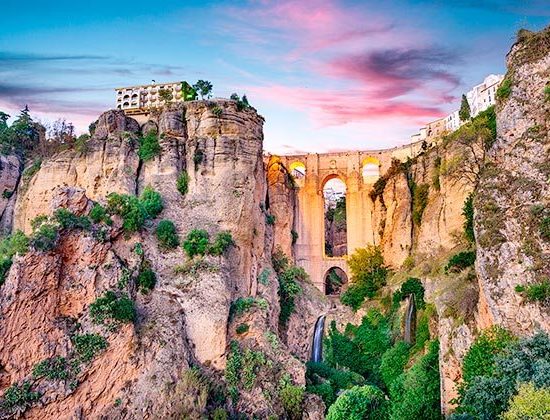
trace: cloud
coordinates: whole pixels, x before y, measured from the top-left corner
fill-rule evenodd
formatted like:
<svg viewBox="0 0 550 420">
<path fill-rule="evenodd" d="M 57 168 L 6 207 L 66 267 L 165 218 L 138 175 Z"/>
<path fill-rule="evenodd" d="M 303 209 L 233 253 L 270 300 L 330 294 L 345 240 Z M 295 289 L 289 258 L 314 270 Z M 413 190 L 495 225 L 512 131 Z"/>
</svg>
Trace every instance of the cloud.
<svg viewBox="0 0 550 420">
<path fill-rule="evenodd" d="M 42 63 L 63 61 L 106 60 L 110 58 L 108 56 L 88 55 L 68 55 L 46 54 L 24 53 L 0 51 L 0 65 L 24 65 Z"/>
<path fill-rule="evenodd" d="M 493 13 L 498 12 L 512 14 L 516 14 L 528 16 L 550 16 L 550 8 L 547 0 L 477 0 L 455 0 L 451 2 L 444 0 L 424 0 L 420 3 L 433 3 L 446 6 L 486 10 Z"/>
</svg>

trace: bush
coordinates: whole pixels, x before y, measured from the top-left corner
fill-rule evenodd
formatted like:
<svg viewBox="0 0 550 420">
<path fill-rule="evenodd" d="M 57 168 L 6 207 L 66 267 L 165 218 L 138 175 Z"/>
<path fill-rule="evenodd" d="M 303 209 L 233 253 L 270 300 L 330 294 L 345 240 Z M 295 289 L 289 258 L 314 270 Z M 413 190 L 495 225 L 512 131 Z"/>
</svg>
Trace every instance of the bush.
<svg viewBox="0 0 550 420">
<path fill-rule="evenodd" d="M 292 266 L 283 271 L 278 277 L 279 283 L 278 292 L 280 307 L 279 321 L 281 325 L 285 326 L 295 308 L 295 297 L 301 293 L 302 293 L 302 289 L 298 282 L 299 281 L 305 281 L 308 277 L 307 273 L 300 267 Z"/>
<path fill-rule="evenodd" d="M 140 201 L 143 206 L 145 210 L 147 218 L 155 218 L 160 214 L 163 209 L 163 201 L 161 195 L 150 186 L 146 186 L 140 196 Z"/>
<path fill-rule="evenodd" d="M 410 277 L 401 285 L 401 288 L 393 294 L 393 301 L 394 305 L 398 305 L 400 301 L 412 293 L 415 297 L 415 302 L 417 309 L 422 309 L 425 307 L 424 294 L 424 288 L 420 280 L 416 278 Z"/>
<path fill-rule="evenodd" d="M 216 256 L 220 256 L 224 254 L 230 246 L 234 244 L 231 233 L 226 231 L 224 232 L 219 232 L 216 236 L 214 243 L 208 247 L 208 254 Z"/>
<path fill-rule="evenodd" d="M 141 293 L 147 293 L 153 289 L 156 283 L 156 273 L 150 268 L 148 267 L 141 270 L 137 278 L 137 284 Z"/>
<path fill-rule="evenodd" d="M 440 392 L 439 359 L 438 355 L 439 349 L 439 345 L 438 341 L 432 341 L 428 346 L 428 350 L 426 354 L 419 359 L 407 372 L 394 381 L 393 385 L 390 390 L 390 394 L 392 398 L 392 404 L 390 418 L 395 420 L 408 419 L 438 420 L 441 418 L 440 409 Z"/>
<path fill-rule="evenodd" d="M 381 377 L 388 390 L 390 389 L 395 380 L 403 373 L 409 358 L 409 345 L 402 341 L 396 343 L 382 355 L 380 369 Z"/>
<path fill-rule="evenodd" d="M 111 290 L 105 292 L 102 296 L 96 299 L 90 306 L 90 315 L 94 323 L 99 324 L 108 324 L 115 320 L 116 323 L 125 322 L 133 322 L 136 317 L 136 312 L 134 302 L 125 295 L 118 296 Z"/>
<path fill-rule="evenodd" d="M 95 223 L 100 223 L 102 222 L 108 225 L 112 225 L 112 220 L 109 216 L 106 209 L 100 204 L 99 203 L 95 203 L 88 215 L 89 218 Z"/>
<path fill-rule="evenodd" d="M 29 244 L 29 240 L 25 234 L 21 230 L 17 230 L 16 232 L 8 236 L 0 241 L 0 286 L 3 284 L 11 266 L 13 257 L 17 254 L 24 255 L 28 250 Z"/>
<path fill-rule="evenodd" d="M 550 216 L 545 216 L 541 221 L 539 227 L 539 231 L 542 238 L 548 241 L 550 241 Z"/>
<path fill-rule="evenodd" d="M 457 254 L 451 257 L 445 267 L 445 274 L 450 272 L 454 273 L 459 272 L 468 267 L 473 265 L 475 261 L 476 257 L 475 251 L 465 251 Z"/>
<path fill-rule="evenodd" d="M 510 400 L 509 409 L 502 416 L 502 420 L 546 419 L 550 418 L 550 388 L 546 388 L 536 389 L 532 383 L 528 383 L 519 385 L 518 393 Z"/>
<path fill-rule="evenodd" d="M 289 419 L 302 419 L 302 406 L 304 395 L 304 387 L 294 385 L 290 383 L 285 383 L 279 390 L 279 397 L 286 413 Z"/>
<path fill-rule="evenodd" d="M 331 405 L 328 411 L 327 420 L 355 420 L 366 419 L 378 420 L 386 418 L 388 410 L 388 404 L 383 393 L 377 388 L 370 385 L 360 387 L 356 386 L 346 391 L 339 396 L 333 405 Z"/>
<path fill-rule="evenodd" d="M 124 194 L 111 193 L 107 197 L 107 209 L 109 213 L 116 214 L 122 217 L 123 221 L 123 227 L 126 232 L 137 232 L 142 228 L 148 215 L 137 197 Z"/>
<path fill-rule="evenodd" d="M 544 279 L 538 283 L 527 285 L 517 285 L 515 288 L 516 292 L 522 293 L 527 300 L 533 302 L 539 301 L 540 302 L 547 303 L 550 299 L 550 279 Z"/>
<path fill-rule="evenodd" d="M 58 230 L 56 226 L 48 223 L 43 223 L 38 229 L 34 231 L 31 237 L 30 241 L 30 245 L 36 250 L 45 252 L 51 250 L 56 247 L 58 236 Z"/>
<path fill-rule="evenodd" d="M 239 111 L 241 111 L 250 107 L 249 103 L 247 99 L 246 95 L 243 95 L 241 99 L 237 93 L 233 93 L 230 95 L 230 99 L 236 102 L 238 112 Z"/>
<path fill-rule="evenodd" d="M 76 229 L 89 230 L 91 227 L 91 223 L 89 218 L 85 216 L 77 216 L 72 212 L 65 208 L 59 208 L 55 210 L 54 215 L 55 220 L 58 222 L 62 229 Z"/>
<path fill-rule="evenodd" d="M 464 232 L 465 236 L 470 243 L 475 243 L 474 224 L 474 219 L 473 221 L 474 214 L 473 197 L 473 193 L 470 193 L 467 197 L 462 210 L 462 214 L 465 219 L 463 224 Z"/>
<path fill-rule="evenodd" d="M 413 221 L 416 225 L 420 225 L 422 221 L 422 216 L 425 209 L 428 203 L 429 193 L 429 184 L 418 184 L 420 185 L 413 184 L 412 193 L 413 206 L 412 213 L 412 217 Z"/>
<path fill-rule="evenodd" d="M 496 96 L 499 100 L 503 100 L 508 98 L 510 96 L 512 89 L 512 81 L 507 78 L 502 81 L 496 92 Z"/>
<path fill-rule="evenodd" d="M 152 159 L 160 154 L 161 150 L 157 135 L 155 131 L 151 130 L 144 136 L 138 140 L 139 146 L 138 155 L 144 162 L 148 161 Z"/>
<path fill-rule="evenodd" d="M 249 325 L 245 323 L 240 323 L 236 328 L 236 333 L 240 335 L 240 334 L 244 334 L 244 333 L 248 332 L 249 328 Z"/>
<path fill-rule="evenodd" d="M 264 299 L 251 297 L 240 297 L 231 303 L 229 316 L 231 320 L 233 317 L 241 315 L 254 307 L 258 307 L 260 309 L 267 309 L 266 306 L 267 302 Z"/>
<path fill-rule="evenodd" d="M 266 216 L 266 223 L 269 225 L 274 225 L 276 219 L 274 215 L 268 214 Z"/>
<path fill-rule="evenodd" d="M 35 378 L 39 378 L 44 377 L 51 380 L 66 380 L 70 375 L 70 368 L 65 358 L 60 356 L 46 359 L 38 363 L 33 367 L 32 374 Z"/>
<path fill-rule="evenodd" d="M 201 149 L 197 147 L 195 150 L 194 154 L 193 159 L 195 166 L 195 170 L 197 170 L 197 167 L 203 162 L 204 158 L 204 153 Z"/>
<path fill-rule="evenodd" d="M 35 392 L 31 391 L 32 383 L 26 380 L 19 384 L 15 383 L 6 390 L 1 401 L 0 406 L 4 408 L 11 409 L 17 408 L 21 411 L 25 410 L 35 402 L 39 400 L 41 396 L 41 392 Z"/>
<path fill-rule="evenodd" d="M 179 191 L 181 195 L 185 196 L 187 194 L 189 185 L 189 176 L 187 172 L 186 171 L 182 171 L 178 177 L 176 183 L 177 190 Z"/>
<path fill-rule="evenodd" d="M 199 229 L 195 229 L 190 231 L 182 245 L 185 251 L 189 258 L 192 258 L 197 255 L 204 255 L 208 249 L 209 241 L 209 237 L 208 233 L 204 230 Z"/>
<path fill-rule="evenodd" d="M 176 232 L 176 228 L 173 222 L 169 220 L 161 220 L 158 224 L 156 230 L 157 241 L 158 240 L 161 247 L 167 249 L 173 249 L 177 247 L 179 243 L 179 240 Z"/>
<path fill-rule="evenodd" d="M 91 362 L 99 353 L 107 348 L 108 344 L 106 339 L 102 336 L 98 334 L 77 334 L 72 337 L 72 342 L 79 359 L 81 362 L 86 363 Z"/>
<path fill-rule="evenodd" d="M 291 244 L 294 245 L 295 245 L 299 237 L 299 233 L 294 230 L 291 230 Z"/>
</svg>

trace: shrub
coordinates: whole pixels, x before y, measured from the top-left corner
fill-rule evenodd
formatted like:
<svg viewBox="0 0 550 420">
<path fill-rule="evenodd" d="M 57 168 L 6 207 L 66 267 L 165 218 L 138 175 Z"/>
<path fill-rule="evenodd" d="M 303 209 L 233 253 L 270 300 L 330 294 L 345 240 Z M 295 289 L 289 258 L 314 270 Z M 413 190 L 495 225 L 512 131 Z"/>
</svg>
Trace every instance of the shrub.
<svg viewBox="0 0 550 420">
<path fill-rule="evenodd" d="M 2 408 L 12 409 L 16 408 L 22 411 L 26 410 L 29 407 L 35 402 L 39 400 L 41 396 L 40 392 L 31 391 L 32 383 L 26 380 L 20 384 L 16 383 L 10 386 L 5 392 L 2 400 L 0 404 Z"/>
<path fill-rule="evenodd" d="M 186 171 L 182 171 L 178 177 L 176 183 L 177 190 L 179 191 L 181 195 L 185 196 L 187 194 L 189 185 L 189 176 L 187 172 Z"/>
<path fill-rule="evenodd" d="M 265 307 L 264 300 L 252 297 L 240 297 L 231 303 L 230 310 L 230 319 L 236 316 L 239 316 L 248 311 L 254 307 L 258 307 L 260 309 L 266 309 Z"/>
<path fill-rule="evenodd" d="M 109 213 L 116 214 L 122 217 L 123 221 L 123 227 L 126 232 L 138 232 L 143 226 L 147 217 L 146 211 L 137 197 L 124 194 L 112 193 L 107 196 L 107 209 Z"/>
<path fill-rule="evenodd" d="M 545 279 L 537 283 L 524 286 L 522 285 L 517 285 L 515 288 L 516 292 L 523 294 L 527 300 L 532 302 L 536 301 L 543 302 L 548 302 L 550 299 L 550 279 Z"/>
<path fill-rule="evenodd" d="M 200 272 L 216 272 L 220 270 L 218 266 L 207 261 L 202 257 L 198 257 L 189 260 L 182 264 L 174 267 L 174 273 L 179 274 L 186 275 L 190 275 L 197 278 Z"/>
<path fill-rule="evenodd" d="M 59 208 L 55 210 L 54 215 L 55 220 L 58 222 L 62 229 L 76 229 L 89 230 L 91 227 L 91 223 L 89 218 L 85 216 L 77 216 L 72 212 L 65 208 Z"/>
<path fill-rule="evenodd" d="M 425 307 L 424 294 L 424 288 L 420 280 L 416 278 L 410 277 L 401 285 L 401 288 L 393 294 L 393 302 L 395 306 L 397 304 L 407 296 L 411 294 L 415 295 L 415 302 L 417 309 L 422 309 Z"/>
<path fill-rule="evenodd" d="M 388 389 L 390 389 L 393 383 L 403 372 L 409 358 L 409 345 L 402 341 L 395 343 L 393 347 L 389 349 L 382 355 L 380 367 L 381 378 Z"/>
<path fill-rule="evenodd" d="M 387 418 L 388 404 L 383 393 L 377 388 L 370 385 L 360 387 L 356 386 L 346 391 L 339 396 L 333 405 L 331 405 L 328 411 L 327 420 L 342 420 L 361 419 L 368 420 L 368 419 L 377 420 Z"/>
<path fill-rule="evenodd" d="M 241 99 L 237 93 L 234 93 L 230 95 L 230 99 L 236 102 L 238 112 L 239 111 L 241 111 L 250 107 L 249 103 L 247 99 L 246 95 L 243 95 Z"/>
<path fill-rule="evenodd" d="M 197 147 L 195 150 L 194 154 L 193 159 L 195 166 L 195 171 L 199 165 L 203 162 L 204 158 L 204 153 L 201 149 Z"/>
<path fill-rule="evenodd" d="M 465 219 L 463 224 L 464 232 L 466 239 L 471 243 L 475 243 L 474 226 L 474 219 L 473 221 L 474 214 L 473 197 L 473 193 L 470 193 L 467 197 L 462 210 L 462 214 Z"/>
<path fill-rule="evenodd" d="M 279 320 L 280 324 L 284 326 L 294 311 L 295 307 L 295 297 L 301 293 L 302 293 L 302 289 L 298 282 L 299 281 L 305 281 L 308 277 L 307 273 L 300 267 L 293 266 L 288 268 L 278 275 L 279 284 L 278 293 L 281 311 L 280 309 Z"/>
<path fill-rule="evenodd" d="M 212 108 L 211 111 L 217 118 L 220 118 L 223 113 L 222 107 L 216 106 Z"/>
<path fill-rule="evenodd" d="M 422 216 L 425 209 L 428 203 L 429 191 L 429 184 L 418 184 L 420 185 L 413 184 L 412 193 L 412 199 L 413 203 L 412 216 L 413 222 L 418 225 L 420 225 L 422 221 Z"/>
<path fill-rule="evenodd" d="M 34 231 L 31 237 L 30 241 L 30 245 L 36 250 L 45 252 L 53 249 L 56 245 L 58 237 L 58 230 L 56 226 L 48 223 L 43 223 L 38 229 Z"/>
<path fill-rule="evenodd" d="M 41 159 L 37 159 L 37 160 L 33 162 L 31 166 L 28 167 L 23 171 L 22 176 L 23 180 L 29 180 L 40 170 L 42 161 Z"/>
<path fill-rule="evenodd" d="M 236 333 L 240 335 L 240 334 L 244 334 L 244 333 L 248 332 L 249 328 L 249 325 L 245 323 L 240 323 L 236 328 Z"/>
<path fill-rule="evenodd" d="M 542 238 L 548 241 L 550 241 L 550 216 L 545 216 L 541 221 L 539 227 L 539 231 Z"/>
<path fill-rule="evenodd" d="M 89 218 L 95 223 L 100 223 L 102 222 L 110 226 L 112 224 L 112 220 L 109 216 L 106 209 L 101 204 L 97 203 L 95 203 L 88 215 Z"/>
<path fill-rule="evenodd" d="M 290 383 L 284 383 L 279 390 L 279 397 L 281 401 L 283 407 L 289 419 L 302 419 L 302 407 L 304 395 L 304 387 L 294 385 Z"/>
<path fill-rule="evenodd" d="M 258 282 L 261 284 L 265 286 L 267 286 L 269 285 L 269 281 L 270 271 L 268 268 L 264 268 L 260 274 L 258 278 Z"/>
<path fill-rule="evenodd" d="M 457 254 L 451 257 L 445 267 L 445 273 L 452 272 L 459 272 L 468 267 L 473 265 L 475 261 L 476 257 L 475 251 L 465 251 Z"/>
<path fill-rule="evenodd" d="M 48 221 L 48 216 L 47 216 L 43 214 L 39 214 L 41 215 L 37 215 L 34 219 L 31 220 L 31 224 L 30 222 L 33 231 L 37 230 L 42 224 Z"/>
<path fill-rule="evenodd" d="M 133 322 L 136 317 L 136 312 L 134 302 L 125 295 L 118 296 L 115 292 L 108 290 L 101 297 L 97 298 L 94 302 L 90 304 L 90 315 L 94 323 L 99 324 L 108 324 L 115 320 L 116 323 L 125 322 Z"/>
<path fill-rule="evenodd" d="M 238 344 L 235 340 L 230 343 L 230 351 L 227 359 L 225 371 L 225 378 L 229 389 L 229 393 L 235 403 L 238 396 L 238 388 L 242 366 L 242 355 Z"/>
<path fill-rule="evenodd" d="M 70 368 L 65 358 L 60 356 L 46 359 L 38 363 L 33 367 L 32 374 L 35 378 L 45 377 L 51 380 L 63 380 L 67 379 L 70 375 Z"/>
<path fill-rule="evenodd" d="M 274 215 L 268 214 L 266 216 L 266 223 L 269 225 L 274 225 L 276 219 Z"/>
<path fill-rule="evenodd" d="M 140 201 L 143 206 L 145 210 L 147 218 L 154 218 L 160 214 L 163 209 L 163 201 L 161 195 L 150 186 L 146 186 L 140 196 Z"/>
<path fill-rule="evenodd" d="M 518 393 L 510 401 L 509 408 L 502 416 L 502 420 L 544 419 L 548 419 L 550 416 L 550 388 L 546 388 L 536 389 L 532 383 L 527 383 L 519 385 Z"/>
<path fill-rule="evenodd" d="M 161 247 L 167 249 L 173 249 L 177 247 L 179 243 L 179 240 L 176 232 L 176 228 L 173 222 L 169 220 L 161 220 L 158 224 L 156 229 L 156 233 L 157 239 Z"/>
<path fill-rule="evenodd" d="M 503 100 L 508 98 L 510 96 L 512 89 L 512 81 L 507 78 L 502 81 L 496 92 L 496 96 L 499 100 Z"/>
<path fill-rule="evenodd" d="M 187 237 L 183 242 L 182 246 L 189 258 L 192 258 L 197 255 L 203 255 L 206 253 L 209 243 L 209 237 L 208 233 L 204 230 L 198 229 L 194 229 L 188 233 Z"/>
<path fill-rule="evenodd" d="M 220 256 L 224 254 L 230 246 L 234 244 L 231 233 L 226 231 L 224 232 L 219 232 L 216 236 L 215 240 L 213 244 L 209 245 L 208 250 L 208 254 L 216 256 Z"/>
<path fill-rule="evenodd" d="M 77 334 L 72 337 L 72 342 L 79 359 L 82 363 L 87 363 L 93 360 L 99 353 L 107 348 L 108 344 L 106 339 L 102 336 L 98 334 Z"/>
<path fill-rule="evenodd" d="M 5 279 L 12 264 L 12 258 L 17 254 L 24 255 L 28 250 L 29 240 L 25 234 L 21 230 L 17 230 L 16 232 L 8 236 L 0 241 L 0 286 L 4 283 Z"/>
<path fill-rule="evenodd" d="M 141 293 L 147 293 L 153 289 L 156 283 L 156 273 L 150 268 L 148 267 L 141 270 L 137 278 L 137 284 Z"/>
<path fill-rule="evenodd" d="M 144 161 L 148 161 L 152 159 L 160 154 L 161 150 L 157 135 L 153 129 L 144 136 L 138 140 L 139 146 L 138 152 L 138 156 Z"/>
<path fill-rule="evenodd" d="M 296 230 L 291 230 L 291 241 L 292 245 L 295 245 L 299 237 L 298 232 L 294 231 Z"/>
<path fill-rule="evenodd" d="M 390 390 L 390 394 L 392 398 L 392 404 L 390 418 L 395 420 L 408 419 L 438 420 L 441 418 L 440 409 L 440 391 L 439 360 L 438 355 L 439 349 L 439 345 L 438 341 L 432 341 L 428 346 L 428 350 L 426 354 L 419 359 L 407 372 L 394 381 L 393 385 Z"/>
</svg>

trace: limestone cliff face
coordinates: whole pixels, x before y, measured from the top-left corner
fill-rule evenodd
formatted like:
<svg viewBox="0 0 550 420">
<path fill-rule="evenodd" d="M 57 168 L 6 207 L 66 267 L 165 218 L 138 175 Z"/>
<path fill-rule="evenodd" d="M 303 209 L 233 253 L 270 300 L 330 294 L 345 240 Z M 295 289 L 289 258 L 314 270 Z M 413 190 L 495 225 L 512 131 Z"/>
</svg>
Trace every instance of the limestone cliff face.
<svg viewBox="0 0 550 420">
<path fill-rule="evenodd" d="M 102 114 L 86 152 L 65 151 L 43 162 L 40 169 L 19 192 L 15 209 L 15 227 L 30 233 L 32 219 L 41 214 L 51 215 L 56 208 L 67 207 L 77 214 L 86 214 L 95 202 L 103 203 L 110 192 L 138 194 L 149 185 L 162 195 L 164 209 L 159 219 L 172 219 L 181 238 L 193 229 L 206 229 L 212 237 L 222 230 L 231 231 L 234 243 L 226 256 L 206 258 L 204 267 L 191 272 L 174 271 L 185 259 L 181 248 L 172 251 L 160 250 L 154 233 L 157 221 L 152 221 L 140 232 L 129 236 L 122 233 L 121 220 L 116 217 L 103 243 L 83 232 L 63 233 L 55 249 L 45 254 L 34 251 L 15 259 L 5 283 L 0 289 L 0 332 L 4 338 L 0 346 L 0 390 L 29 377 L 33 366 L 48 357 L 72 355 L 71 337 L 75 330 L 86 333 L 99 332 L 107 337 L 108 348 L 77 375 L 77 386 L 61 382 L 34 381 L 32 387 L 43 394 L 38 406 L 26 412 L 28 418 L 112 417 L 123 418 L 172 417 L 171 407 L 176 407 L 186 397 L 175 392 L 185 370 L 197 364 L 219 376 L 226 362 L 227 345 L 233 337 L 253 348 L 261 348 L 298 383 L 304 382 L 304 365 L 288 354 L 284 343 L 273 351 L 263 332 L 277 330 L 278 309 L 277 282 L 272 274 L 269 286 L 258 285 L 257 277 L 265 270 L 271 274 L 272 228 L 266 225 L 267 183 L 262 159 L 263 119 L 253 110 L 237 110 L 235 102 L 219 100 L 191 102 L 164 108 L 142 127 L 118 110 Z M 133 280 L 124 287 L 136 304 L 138 314 L 137 323 L 124 326 L 117 331 L 107 331 L 91 322 L 88 313 L 89 305 L 106 290 L 116 289 L 127 271 L 134 280 L 142 261 L 148 261 L 157 276 L 157 284 L 151 294 L 138 293 Z M 243 337 L 237 336 L 229 318 L 230 303 L 242 295 L 265 299 L 269 309 L 256 311 L 250 316 L 250 331 Z M 161 150 L 160 155 L 144 163 L 137 155 L 138 139 L 142 131 L 157 131 Z M 241 394 L 238 411 L 259 414 L 271 404 L 276 413 L 283 410 L 277 401 L 268 403 L 258 387 L 259 394 Z M 176 180 L 183 170 L 189 175 L 189 191 L 184 196 L 176 189 Z M 143 255 L 139 256 L 133 250 L 137 242 L 142 243 Z"/>
<path fill-rule="evenodd" d="M 550 103 L 544 89 L 548 87 L 550 72 L 550 29 L 535 34 L 527 32 L 512 48 L 508 56 L 508 70 L 505 83 L 510 83 L 511 93 L 497 104 L 497 140 L 491 151 L 491 161 L 485 173 L 475 200 L 475 213 L 477 252 L 476 268 L 478 273 L 480 293 L 485 301 L 488 315 L 497 323 L 520 335 L 524 335 L 538 329 L 550 331 L 550 314 L 547 304 L 528 302 L 514 288 L 519 285 L 525 286 L 539 283 L 550 277 L 550 243 L 543 233 L 543 221 L 550 213 Z"/>
<path fill-rule="evenodd" d="M 17 193 L 17 189 L 21 176 L 21 164 L 20 160 L 17 156 L 13 155 L 6 156 L 0 155 L 0 230 L 5 234 L 11 231 L 13 220 L 13 209 L 16 201 Z"/>
</svg>

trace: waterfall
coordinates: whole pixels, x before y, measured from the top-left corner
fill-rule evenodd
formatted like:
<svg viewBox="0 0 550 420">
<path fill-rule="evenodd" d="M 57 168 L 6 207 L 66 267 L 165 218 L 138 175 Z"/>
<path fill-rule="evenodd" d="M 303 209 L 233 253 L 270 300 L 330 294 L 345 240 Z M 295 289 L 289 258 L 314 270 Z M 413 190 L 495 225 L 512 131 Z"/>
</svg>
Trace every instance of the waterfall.
<svg viewBox="0 0 550 420">
<path fill-rule="evenodd" d="M 416 314 L 415 301 L 414 294 L 410 294 L 408 297 L 408 304 L 405 316 L 405 324 L 404 337 L 404 341 L 409 344 L 413 344 L 416 324 Z"/>
<path fill-rule="evenodd" d="M 313 340 L 311 356 L 311 361 L 317 363 L 322 361 L 322 350 L 324 331 L 325 315 L 321 315 L 317 320 L 315 326 Z"/>
</svg>

